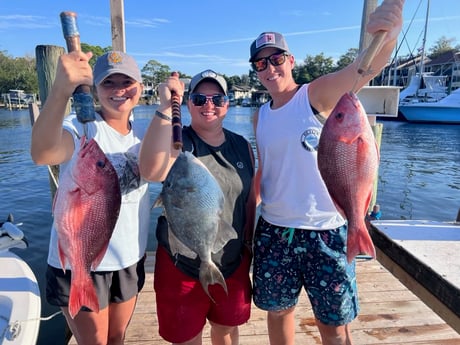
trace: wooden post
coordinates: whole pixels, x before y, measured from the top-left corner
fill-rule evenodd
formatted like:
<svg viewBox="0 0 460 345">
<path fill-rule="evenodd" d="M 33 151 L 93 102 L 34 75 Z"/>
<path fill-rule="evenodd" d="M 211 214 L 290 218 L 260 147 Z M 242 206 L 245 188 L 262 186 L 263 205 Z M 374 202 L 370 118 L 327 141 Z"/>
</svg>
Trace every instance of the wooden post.
<svg viewBox="0 0 460 345">
<path fill-rule="evenodd" d="M 368 21 L 369 15 L 373 12 L 374 12 L 377 7 L 377 0 L 365 0 L 364 2 L 362 18 L 361 25 L 361 30 L 359 46 L 359 50 L 360 52 L 369 46 L 370 43 L 372 39 L 372 34 L 371 36 L 368 32 L 367 34 L 366 28 Z"/>
<path fill-rule="evenodd" d="M 48 95 L 51 90 L 55 77 L 59 56 L 65 53 L 65 49 L 63 47 L 47 45 L 38 45 L 36 48 L 36 64 L 39 86 L 40 101 L 42 105 L 45 103 Z M 57 184 L 59 173 L 59 165 L 48 166 L 51 196 L 53 200 L 58 184 Z M 39 114 L 38 106 L 35 104 L 29 104 L 29 113 L 32 126 Z M 66 114 L 70 113 L 71 108 L 70 101 L 67 106 Z"/>
<path fill-rule="evenodd" d="M 53 84 L 55 78 L 58 61 L 59 57 L 65 53 L 65 49 L 63 47 L 48 45 L 37 45 L 36 48 L 36 64 L 39 86 L 39 92 L 41 104 L 44 104 Z M 70 113 L 70 103 L 66 112 L 66 113 Z"/>
<path fill-rule="evenodd" d="M 112 46 L 113 50 L 121 51 L 126 52 L 125 36 L 124 23 L 124 11 L 123 0 L 110 0 L 111 19 L 112 41 Z"/>
</svg>

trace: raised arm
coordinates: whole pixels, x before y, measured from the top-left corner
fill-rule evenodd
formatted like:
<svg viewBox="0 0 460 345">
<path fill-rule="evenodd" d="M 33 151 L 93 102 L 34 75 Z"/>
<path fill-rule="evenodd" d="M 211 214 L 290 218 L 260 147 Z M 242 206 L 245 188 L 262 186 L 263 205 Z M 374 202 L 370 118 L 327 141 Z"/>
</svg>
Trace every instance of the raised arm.
<svg viewBox="0 0 460 345">
<path fill-rule="evenodd" d="M 140 151 L 139 161 L 139 165 L 141 176 L 147 180 L 152 181 L 163 181 L 180 152 L 179 150 L 174 149 L 172 139 L 172 129 L 171 118 L 172 114 L 171 99 L 171 91 L 175 91 L 181 98 L 184 93 L 184 86 L 177 76 L 171 76 L 165 82 L 160 84 L 158 89 L 160 98 L 160 104 L 157 110 L 158 114 L 153 117 L 148 129 L 143 139 Z"/>
<path fill-rule="evenodd" d="M 93 80 L 91 67 L 88 63 L 93 53 L 85 53 L 76 51 L 71 53 L 62 55 L 59 59 L 55 79 L 52 88 L 40 113 L 32 129 L 31 150 L 31 157 L 36 164 L 46 164 L 50 165 L 59 164 L 70 159 L 74 149 L 74 143 L 71 134 L 62 129 L 63 120 L 66 115 L 67 103 L 76 87 L 82 84 L 91 85 Z"/>
<path fill-rule="evenodd" d="M 313 81 L 309 88 L 309 97 L 312 105 L 325 116 L 328 116 L 342 95 L 347 92 L 359 90 L 363 86 L 367 84 L 372 78 L 379 74 L 388 61 L 396 44 L 397 38 L 401 30 L 403 21 L 402 14 L 404 0 L 386 0 L 370 15 L 366 30 L 373 35 L 380 31 L 385 31 L 386 35 L 380 47 L 377 51 L 370 65 L 371 74 L 359 74 L 358 71 L 363 55 L 366 51 L 361 52 L 354 62 L 341 70 L 321 77 Z"/>
</svg>

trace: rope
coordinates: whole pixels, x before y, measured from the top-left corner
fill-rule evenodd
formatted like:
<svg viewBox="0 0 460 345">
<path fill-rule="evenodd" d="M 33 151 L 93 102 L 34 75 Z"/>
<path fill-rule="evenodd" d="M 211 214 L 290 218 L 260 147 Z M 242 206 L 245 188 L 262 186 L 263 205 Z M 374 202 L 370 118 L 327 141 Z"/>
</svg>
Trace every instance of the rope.
<svg viewBox="0 0 460 345">
<path fill-rule="evenodd" d="M 15 321 L 12 323 L 7 324 L 5 328 L 2 330 L 0 340 L 6 339 L 10 341 L 16 339 L 19 335 L 21 331 L 21 325 L 28 322 L 45 321 L 47 321 L 58 315 L 62 313 L 62 311 L 59 311 L 47 317 L 43 317 L 24 320 L 19 321 L 19 320 Z M 5 320 L 7 323 L 9 320 L 3 316 L 0 316 L 0 319 Z"/>
</svg>

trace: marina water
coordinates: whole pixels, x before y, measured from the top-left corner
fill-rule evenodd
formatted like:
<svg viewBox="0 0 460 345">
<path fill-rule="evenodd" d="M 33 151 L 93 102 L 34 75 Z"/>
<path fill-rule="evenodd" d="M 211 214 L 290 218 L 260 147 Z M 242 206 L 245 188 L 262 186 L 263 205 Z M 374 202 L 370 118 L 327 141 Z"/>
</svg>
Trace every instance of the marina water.
<svg viewBox="0 0 460 345">
<path fill-rule="evenodd" d="M 382 219 L 424 219 L 444 221 L 454 220 L 460 207 L 460 126 L 451 125 L 412 124 L 385 120 L 383 127 L 377 198 L 383 214 Z M 45 273 L 50 229 L 52 222 L 51 208 L 52 202 L 47 167 L 34 165 L 29 155 L 30 147 L 31 126 L 28 110 L 11 110 L 0 109 L 0 189 L 2 200 L 0 204 L 0 219 L 5 219 L 9 213 L 13 214 L 16 223 L 20 223 L 29 243 L 29 248 L 24 250 L 12 250 L 26 260 L 36 274 L 42 297 L 42 317 L 46 317 L 59 310 L 45 302 Z M 224 123 L 226 127 L 244 136 L 254 145 L 255 141 L 252 126 L 252 109 L 244 107 L 231 107 Z M 41 322 L 38 344 L 64 344 L 65 319 L 61 314 L 49 320 Z M 141 121 L 148 125 L 157 106 L 140 106 L 135 109 L 135 121 Z M 154 250 L 156 245 L 154 231 L 159 209 L 153 209 L 151 231 L 148 250 Z M 159 183 L 150 186 L 152 202 L 160 190 Z M 183 121 L 185 125 L 189 124 L 190 118 L 186 107 L 182 107 Z M 152 328 L 152 332 L 158 331 Z"/>
</svg>

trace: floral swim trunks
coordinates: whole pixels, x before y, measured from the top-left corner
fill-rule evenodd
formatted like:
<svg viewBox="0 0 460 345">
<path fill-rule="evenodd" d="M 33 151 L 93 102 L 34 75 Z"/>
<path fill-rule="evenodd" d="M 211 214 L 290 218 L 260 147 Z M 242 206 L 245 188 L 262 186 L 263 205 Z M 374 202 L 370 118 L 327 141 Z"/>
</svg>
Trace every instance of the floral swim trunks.
<svg viewBox="0 0 460 345">
<path fill-rule="evenodd" d="M 254 244 L 253 293 L 255 306 L 267 311 L 275 311 L 289 309 L 297 304 L 302 287 L 306 289 L 309 298 L 316 318 L 326 325 L 337 326 L 350 323 L 358 315 L 359 306 L 356 279 L 355 262 L 348 264 L 346 254 L 347 227 L 345 225 L 337 229 L 317 231 L 282 227 L 271 224 L 260 217 L 255 231 Z"/>
</svg>

